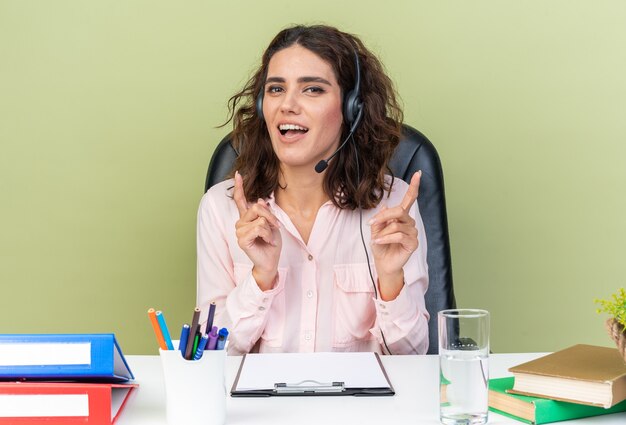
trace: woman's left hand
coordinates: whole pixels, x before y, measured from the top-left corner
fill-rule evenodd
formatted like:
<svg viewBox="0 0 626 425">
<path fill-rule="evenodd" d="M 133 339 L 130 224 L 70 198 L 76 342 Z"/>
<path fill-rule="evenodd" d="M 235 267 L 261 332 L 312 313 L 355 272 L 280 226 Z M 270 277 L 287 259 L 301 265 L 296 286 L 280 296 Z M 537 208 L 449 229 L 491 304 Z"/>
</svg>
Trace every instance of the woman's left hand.
<svg viewBox="0 0 626 425">
<path fill-rule="evenodd" d="M 415 221 L 409 214 L 409 210 L 417 199 L 421 175 L 421 170 L 412 175 L 410 184 L 400 205 L 390 208 L 383 207 L 370 221 L 372 250 L 378 276 L 378 281 L 381 298 L 386 301 L 395 299 L 404 285 L 404 275 L 403 268 L 413 252 L 418 248 L 418 233 L 415 225 Z"/>
</svg>

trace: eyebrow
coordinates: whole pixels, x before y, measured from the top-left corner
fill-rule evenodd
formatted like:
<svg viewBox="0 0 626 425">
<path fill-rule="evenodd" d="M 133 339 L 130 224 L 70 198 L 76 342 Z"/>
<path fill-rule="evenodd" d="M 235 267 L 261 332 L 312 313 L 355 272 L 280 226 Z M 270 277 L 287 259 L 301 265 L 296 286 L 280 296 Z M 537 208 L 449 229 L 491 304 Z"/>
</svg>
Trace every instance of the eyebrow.
<svg viewBox="0 0 626 425">
<path fill-rule="evenodd" d="M 333 85 L 329 81 L 325 79 L 320 77 L 308 76 L 304 76 L 297 79 L 297 83 L 306 83 L 315 82 L 325 84 L 331 86 Z M 272 83 L 284 83 L 287 81 L 281 77 L 270 77 L 266 79 L 265 84 Z"/>
</svg>

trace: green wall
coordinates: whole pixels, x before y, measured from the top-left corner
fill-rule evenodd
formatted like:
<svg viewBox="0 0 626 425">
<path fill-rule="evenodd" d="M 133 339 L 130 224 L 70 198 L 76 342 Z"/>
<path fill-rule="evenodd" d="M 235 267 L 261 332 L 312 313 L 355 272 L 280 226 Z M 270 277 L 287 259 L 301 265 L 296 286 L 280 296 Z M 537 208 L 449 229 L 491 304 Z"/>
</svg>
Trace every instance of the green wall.
<svg viewBox="0 0 626 425">
<path fill-rule="evenodd" d="M 226 101 L 248 77 L 273 34 L 289 24 L 326 22 L 358 35 L 383 59 L 403 98 L 407 122 L 422 130 L 437 146 L 444 165 L 458 306 L 486 308 L 492 312 L 492 347 L 495 352 L 556 350 L 577 342 L 611 345 L 592 299 L 607 296 L 626 283 L 626 160 L 626 2 L 620 1 L 344 1 L 164 1 L 0 0 L 0 332 L 116 332 L 125 353 L 156 353 L 156 344 L 146 314 L 147 307 L 163 309 L 172 328 L 189 319 L 195 300 L 195 220 L 206 168 L 212 149 L 229 128 L 215 128 L 225 120 Z"/>
</svg>

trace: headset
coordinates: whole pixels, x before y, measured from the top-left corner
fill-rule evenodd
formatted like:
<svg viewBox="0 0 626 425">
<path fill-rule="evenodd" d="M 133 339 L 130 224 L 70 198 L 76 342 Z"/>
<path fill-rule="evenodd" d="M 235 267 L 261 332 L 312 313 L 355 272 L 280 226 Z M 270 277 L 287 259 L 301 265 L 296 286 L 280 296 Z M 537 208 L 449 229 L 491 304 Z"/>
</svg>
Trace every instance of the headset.
<svg viewBox="0 0 626 425">
<path fill-rule="evenodd" d="M 356 73 L 354 88 L 347 93 L 344 99 L 343 112 L 344 110 L 344 118 L 350 127 L 350 134 L 352 134 L 356 128 L 362 117 L 363 111 L 363 103 L 360 97 L 360 90 L 361 78 L 360 63 L 357 51 L 354 50 L 355 67 Z"/>
</svg>

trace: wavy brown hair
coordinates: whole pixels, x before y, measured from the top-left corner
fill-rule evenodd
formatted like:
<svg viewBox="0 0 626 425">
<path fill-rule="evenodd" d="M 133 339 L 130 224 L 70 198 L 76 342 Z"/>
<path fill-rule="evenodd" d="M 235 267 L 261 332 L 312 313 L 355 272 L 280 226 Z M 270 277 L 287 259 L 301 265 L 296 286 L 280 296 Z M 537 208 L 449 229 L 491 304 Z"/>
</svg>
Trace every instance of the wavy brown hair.
<svg viewBox="0 0 626 425">
<path fill-rule="evenodd" d="M 388 163 L 400 139 L 403 114 L 391 79 L 386 75 L 383 65 L 364 45 L 357 37 L 326 25 L 288 27 L 277 34 L 263 54 L 261 65 L 240 92 L 236 93 L 228 102 L 229 112 L 226 123 L 233 121 L 232 142 L 239 154 L 233 168 L 244 176 L 244 190 L 249 200 L 266 198 L 279 187 L 280 163 L 273 150 L 265 121 L 259 118 L 256 111 L 256 101 L 264 89 L 269 62 L 276 52 L 297 44 L 316 54 L 331 66 L 341 88 L 342 96 L 354 88 L 356 76 L 355 51 L 359 56 L 361 78 L 360 95 L 363 105 L 363 117 L 352 137 L 353 146 L 345 146 L 330 163 L 325 172 L 323 184 L 324 191 L 338 208 L 374 208 L 381 200 L 384 193 L 391 190 L 393 178 L 389 184 L 384 177 L 386 173 L 391 174 Z M 341 141 L 349 134 L 349 127 L 344 119 Z M 357 181 L 357 170 L 360 177 Z"/>
</svg>

